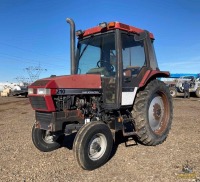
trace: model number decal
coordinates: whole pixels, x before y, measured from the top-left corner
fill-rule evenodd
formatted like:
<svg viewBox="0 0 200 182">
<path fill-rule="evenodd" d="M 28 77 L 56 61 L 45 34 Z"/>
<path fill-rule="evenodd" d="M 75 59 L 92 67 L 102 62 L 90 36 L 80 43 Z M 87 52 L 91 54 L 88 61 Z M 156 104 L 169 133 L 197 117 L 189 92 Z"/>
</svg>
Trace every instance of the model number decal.
<svg viewBox="0 0 200 182">
<path fill-rule="evenodd" d="M 57 95 L 62 95 L 66 93 L 65 89 L 57 89 L 56 92 Z"/>
<path fill-rule="evenodd" d="M 73 94 L 100 94 L 100 91 L 96 90 L 90 90 L 76 89 L 57 89 L 56 91 L 56 95 L 60 95 Z"/>
</svg>

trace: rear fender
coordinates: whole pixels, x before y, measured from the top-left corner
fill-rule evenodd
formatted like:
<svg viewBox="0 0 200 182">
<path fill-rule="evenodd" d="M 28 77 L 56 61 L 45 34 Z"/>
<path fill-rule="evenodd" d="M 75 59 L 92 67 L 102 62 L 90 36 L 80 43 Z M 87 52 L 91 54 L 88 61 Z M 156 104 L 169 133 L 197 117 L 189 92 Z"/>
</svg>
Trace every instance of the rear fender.
<svg viewBox="0 0 200 182">
<path fill-rule="evenodd" d="M 143 87 L 149 82 L 152 80 L 161 77 L 159 78 L 164 77 L 169 77 L 170 75 L 170 73 L 166 71 L 151 70 L 148 70 L 145 74 L 143 78 L 139 84 L 139 88 Z"/>
</svg>

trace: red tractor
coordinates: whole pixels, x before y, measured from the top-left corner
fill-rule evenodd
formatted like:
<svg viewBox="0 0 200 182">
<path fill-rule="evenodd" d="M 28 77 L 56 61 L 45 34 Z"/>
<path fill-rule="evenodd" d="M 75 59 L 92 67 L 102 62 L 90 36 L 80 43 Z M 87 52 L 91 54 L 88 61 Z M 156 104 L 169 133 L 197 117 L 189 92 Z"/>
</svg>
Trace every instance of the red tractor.
<svg viewBox="0 0 200 182">
<path fill-rule="evenodd" d="M 140 143 L 150 146 L 161 144 L 166 138 L 171 127 L 173 112 L 173 108 L 172 99 L 168 87 L 157 78 L 169 76 L 169 72 L 164 72 L 159 70 L 153 46 L 154 38 L 153 34 L 148 32 L 119 22 L 101 23 L 97 26 L 84 31 L 80 30 L 75 32 L 75 25 L 72 19 L 67 18 L 70 27 L 71 75 L 65 76 L 57 76 L 41 79 L 34 82 L 28 89 L 30 102 L 35 112 L 36 121 L 33 126 L 32 133 L 32 139 L 35 147 L 44 152 L 48 152 L 56 149 L 61 146 L 63 136 L 77 132 L 76 136 L 73 143 L 73 149 L 74 155 L 78 163 L 83 169 L 92 170 L 99 167 L 107 162 L 111 153 L 116 132 L 121 131 L 125 137 L 136 135 Z M 75 48 L 75 33 L 78 38 L 77 50 Z"/>
</svg>

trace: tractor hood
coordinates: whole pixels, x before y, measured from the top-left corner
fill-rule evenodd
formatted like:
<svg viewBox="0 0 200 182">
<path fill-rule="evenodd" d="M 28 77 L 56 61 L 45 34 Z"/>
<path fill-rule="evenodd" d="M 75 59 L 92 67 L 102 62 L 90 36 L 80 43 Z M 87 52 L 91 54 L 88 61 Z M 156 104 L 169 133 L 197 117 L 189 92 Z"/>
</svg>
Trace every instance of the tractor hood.
<svg viewBox="0 0 200 182">
<path fill-rule="evenodd" d="M 38 80 L 30 85 L 29 88 L 40 88 L 59 89 L 101 89 L 101 75 L 87 74 L 85 75 L 74 75 L 62 76 L 58 76 L 47 78 L 43 78 L 45 79 Z"/>
</svg>

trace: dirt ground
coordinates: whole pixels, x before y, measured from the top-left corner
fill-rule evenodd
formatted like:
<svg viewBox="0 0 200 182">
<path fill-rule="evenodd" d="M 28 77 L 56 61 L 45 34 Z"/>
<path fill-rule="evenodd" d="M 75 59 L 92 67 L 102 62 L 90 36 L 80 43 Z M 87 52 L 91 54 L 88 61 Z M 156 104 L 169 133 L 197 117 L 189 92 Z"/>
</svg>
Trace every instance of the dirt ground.
<svg viewBox="0 0 200 182">
<path fill-rule="evenodd" d="M 200 99 L 193 97 L 189 99 L 184 99 L 180 97 L 174 99 L 174 117 L 171 131 L 166 141 L 161 145 L 152 147 L 145 146 L 138 144 L 128 147 L 125 146 L 124 142 L 118 142 L 114 150 L 111 158 L 104 166 L 92 171 L 86 171 L 81 169 L 74 160 L 72 148 L 72 142 L 70 137 L 66 137 L 62 148 L 49 153 L 44 153 L 39 151 L 33 146 L 31 138 L 31 131 L 34 120 L 34 112 L 31 107 L 27 98 L 5 97 L 0 97 L 0 181 L 4 182 L 9 181 L 15 181 L 24 182 L 29 181 L 46 182 L 54 181 L 52 182 L 85 181 L 124 181 L 151 182 L 197 181 L 193 178 L 200 178 Z M 190 169 L 190 173 L 183 172 L 183 167 L 187 165 Z"/>
</svg>

